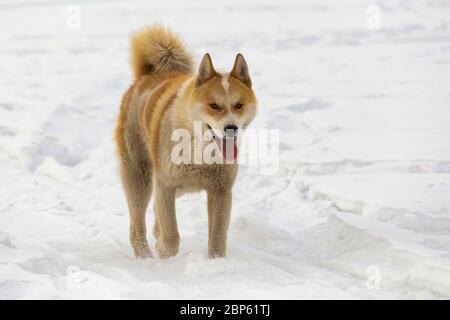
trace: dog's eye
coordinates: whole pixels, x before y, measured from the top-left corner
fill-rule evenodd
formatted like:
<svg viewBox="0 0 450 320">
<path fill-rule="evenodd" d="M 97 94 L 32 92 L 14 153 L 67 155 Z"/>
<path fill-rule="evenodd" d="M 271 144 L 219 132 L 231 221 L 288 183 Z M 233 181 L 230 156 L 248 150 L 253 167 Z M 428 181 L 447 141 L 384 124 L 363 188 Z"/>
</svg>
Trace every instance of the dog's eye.
<svg viewBox="0 0 450 320">
<path fill-rule="evenodd" d="M 215 110 L 220 110 L 220 108 L 217 104 L 213 103 L 209 105 L 210 107 L 211 108 Z"/>
<path fill-rule="evenodd" d="M 238 102 L 235 106 L 236 109 L 241 109 L 243 106 L 243 104 L 239 103 Z"/>
</svg>

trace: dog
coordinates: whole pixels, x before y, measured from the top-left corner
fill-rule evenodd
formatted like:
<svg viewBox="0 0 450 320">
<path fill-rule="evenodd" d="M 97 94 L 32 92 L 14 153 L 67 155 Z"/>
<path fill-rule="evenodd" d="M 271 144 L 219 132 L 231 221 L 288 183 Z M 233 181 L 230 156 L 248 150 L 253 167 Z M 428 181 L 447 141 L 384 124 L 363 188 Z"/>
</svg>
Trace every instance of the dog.
<svg viewBox="0 0 450 320">
<path fill-rule="evenodd" d="M 208 52 L 203 56 L 197 72 L 193 71 L 193 59 L 177 36 L 163 26 L 152 26 L 138 31 L 131 36 L 131 65 L 135 80 L 123 96 L 115 132 L 115 138 L 120 167 L 120 174 L 130 213 L 130 239 L 136 258 L 153 258 L 147 241 L 145 215 L 153 191 L 154 194 L 154 222 L 153 231 L 156 241 L 156 249 L 160 258 L 166 258 L 174 255 L 178 252 L 180 240 L 175 209 L 175 198 L 186 192 L 207 191 L 208 223 L 208 258 L 222 257 L 226 256 L 226 244 L 232 204 L 232 189 L 238 170 L 236 158 L 242 133 L 255 117 L 257 110 L 257 101 L 253 91 L 248 66 L 242 54 L 237 54 L 231 73 L 216 72 Z M 215 147 L 212 153 L 223 160 L 210 163 L 174 163 L 173 150 L 176 145 L 172 132 L 179 130 L 190 133 L 192 137 L 188 142 L 195 142 L 194 124 L 199 122 L 202 133 L 208 134 Z"/>
</svg>

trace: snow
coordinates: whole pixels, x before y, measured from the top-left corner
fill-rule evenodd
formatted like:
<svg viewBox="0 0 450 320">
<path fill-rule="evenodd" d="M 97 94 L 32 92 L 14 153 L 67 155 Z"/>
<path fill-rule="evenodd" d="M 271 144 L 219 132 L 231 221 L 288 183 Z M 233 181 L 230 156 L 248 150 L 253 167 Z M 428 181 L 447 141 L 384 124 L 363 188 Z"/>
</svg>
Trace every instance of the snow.
<svg viewBox="0 0 450 320">
<path fill-rule="evenodd" d="M 263 298 L 272 299 L 381 299 L 450 298 L 450 39 L 450 3 L 438 0 L 386 1 L 236 1 L 133 1 L 27 1 L 3 0 L 0 4 L 0 88 L 0 299 L 77 299 L 82 298 L 136 299 Z M 253 128 L 280 129 L 279 164 L 274 174 L 260 174 L 243 165 L 235 186 L 227 259 L 207 260 L 207 215 L 204 194 L 191 194 L 178 199 L 177 208 L 181 240 L 180 254 L 166 260 L 135 261 L 128 239 L 128 214 L 118 175 L 113 142 L 113 130 L 121 97 L 132 79 L 128 61 L 128 35 L 138 27 L 156 22 L 165 23 L 183 37 L 198 61 L 202 54 L 209 51 L 217 68 L 231 68 L 236 52 L 242 52 L 248 61 L 260 106 Z M 374 4 L 380 8 L 380 30 L 370 30 L 366 25 L 368 6 Z M 80 7 L 80 30 L 67 25 L 73 5 Z M 154 219 L 149 209 L 147 223 L 150 228 Z"/>
</svg>

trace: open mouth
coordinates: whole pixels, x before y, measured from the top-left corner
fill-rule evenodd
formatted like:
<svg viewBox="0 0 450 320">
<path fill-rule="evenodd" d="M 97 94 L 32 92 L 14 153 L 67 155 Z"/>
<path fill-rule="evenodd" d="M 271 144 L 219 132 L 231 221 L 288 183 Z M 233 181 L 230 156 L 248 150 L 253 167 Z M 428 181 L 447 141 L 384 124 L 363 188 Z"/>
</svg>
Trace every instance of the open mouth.
<svg viewBox="0 0 450 320">
<path fill-rule="evenodd" d="M 223 157 L 226 161 L 232 161 L 236 160 L 238 153 L 237 141 L 237 137 L 235 136 L 231 137 L 227 137 L 225 134 L 223 138 L 218 137 L 215 133 L 215 132 L 209 124 L 207 124 L 208 127 L 217 146 L 221 153 Z"/>
</svg>

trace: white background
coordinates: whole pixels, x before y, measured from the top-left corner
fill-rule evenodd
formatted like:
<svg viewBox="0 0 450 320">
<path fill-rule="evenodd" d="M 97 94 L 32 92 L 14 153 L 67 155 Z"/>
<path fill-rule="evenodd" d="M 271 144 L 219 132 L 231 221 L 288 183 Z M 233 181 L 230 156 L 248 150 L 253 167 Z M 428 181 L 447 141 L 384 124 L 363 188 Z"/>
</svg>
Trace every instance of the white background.
<svg viewBox="0 0 450 320">
<path fill-rule="evenodd" d="M 342 1 L 172 1 L 23 1 L 1 0 L 0 11 L 0 298 L 248 298 L 450 298 L 450 4 L 447 0 L 373 1 L 348 0 Z M 243 52 L 249 65 L 260 106 L 258 117 L 252 128 L 280 129 L 280 163 L 276 175 L 262 175 L 242 167 L 235 188 L 227 259 L 207 260 L 207 217 L 205 194 L 187 195 L 176 202 L 182 243 L 178 256 L 165 260 L 135 261 L 128 240 L 128 212 L 119 180 L 113 141 L 113 130 L 121 98 L 131 81 L 128 48 L 129 34 L 137 28 L 157 22 L 166 24 L 183 38 L 198 61 L 205 52 L 210 52 L 217 69 L 230 70 L 236 53 Z M 380 10 L 380 30 L 370 30 L 366 9 L 375 2 Z M 69 5 L 80 6 L 80 29 L 74 28 Z M 149 209 L 147 222 L 150 230 L 154 217 Z"/>
</svg>

